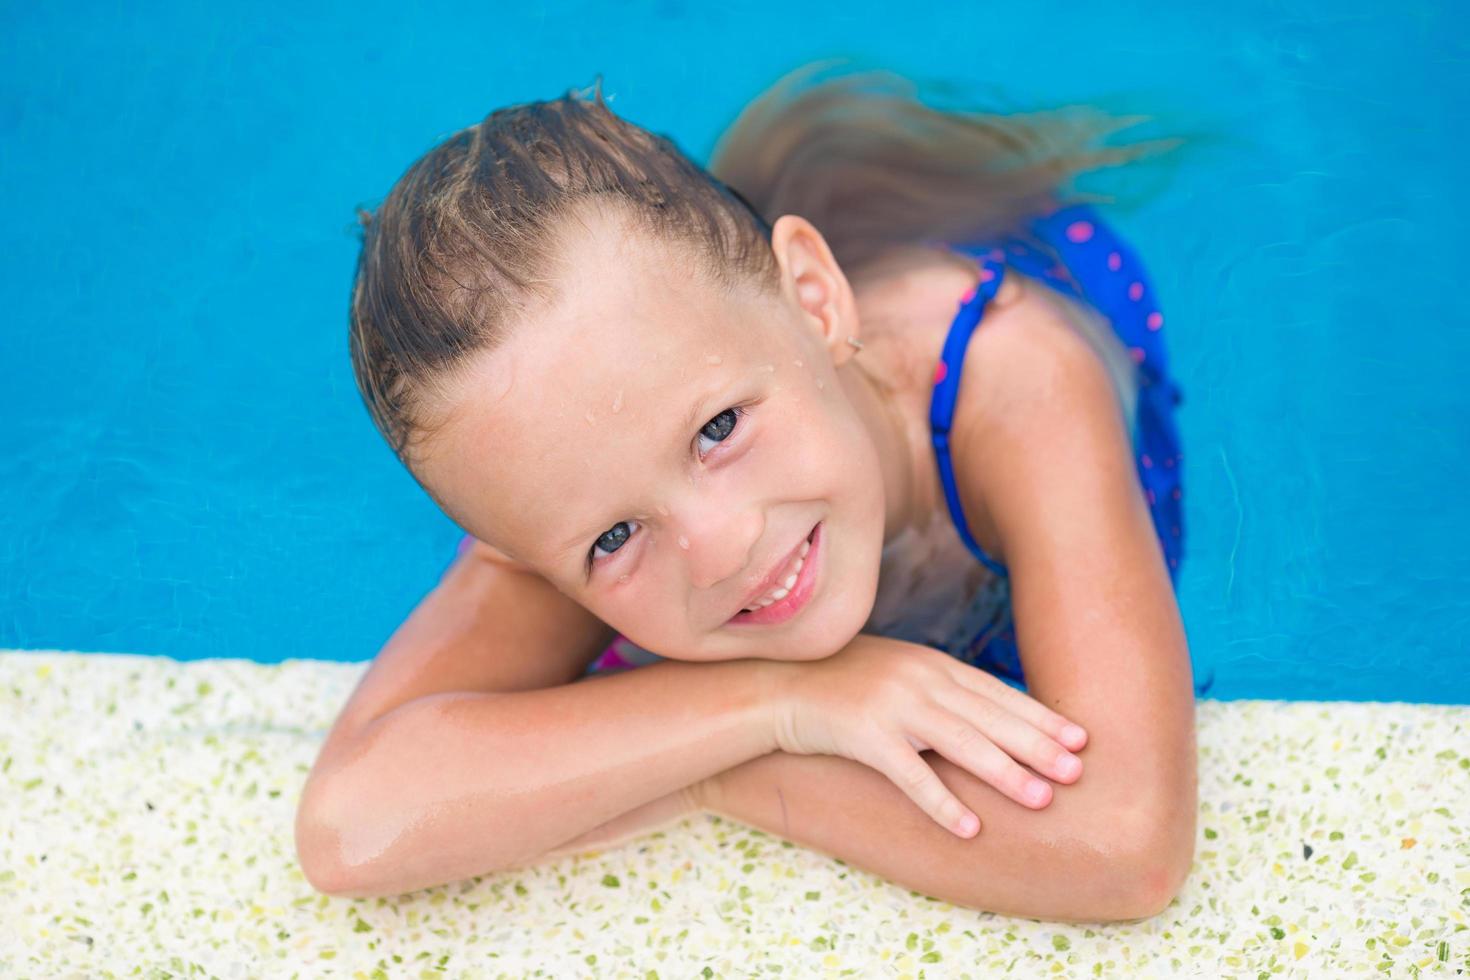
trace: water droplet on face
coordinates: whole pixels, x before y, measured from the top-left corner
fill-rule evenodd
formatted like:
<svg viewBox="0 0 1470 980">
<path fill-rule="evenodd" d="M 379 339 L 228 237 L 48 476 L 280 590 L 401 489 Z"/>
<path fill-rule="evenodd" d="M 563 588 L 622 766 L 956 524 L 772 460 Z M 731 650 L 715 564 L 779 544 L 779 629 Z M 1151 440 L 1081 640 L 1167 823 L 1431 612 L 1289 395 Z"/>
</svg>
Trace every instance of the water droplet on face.
<svg viewBox="0 0 1470 980">
<path fill-rule="evenodd" d="M 816 387 L 820 390 L 824 390 L 824 382 L 820 379 L 816 379 Z"/>
<path fill-rule="evenodd" d="M 706 358 L 707 363 L 714 365 L 721 364 L 723 359 L 719 354 L 708 354 Z"/>
<path fill-rule="evenodd" d="M 594 416 L 590 410 L 585 413 L 584 417 L 589 425 L 594 425 L 595 421 Z"/>
<path fill-rule="evenodd" d="M 770 372 L 774 372 L 776 368 L 774 364 L 766 364 L 761 367 L 761 371 L 762 370 Z"/>
<path fill-rule="evenodd" d="M 657 505 L 657 509 L 660 514 L 664 516 L 668 516 L 670 512 L 666 506 L 662 504 Z"/>
<path fill-rule="evenodd" d="M 803 360 L 797 358 L 794 362 L 795 366 L 799 368 L 804 366 Z"/>
<path fill-rule="evenodd" d="M 624 390 L 620 388 L 611 407 L 611 411 L 618 414 L 623 406 L 624 398 Z"/>
<path fill-rule="evenodd" d="M 686 550 L 689 548 L 689 542 L 686 536 L 681 534 L 678 538 L 679 547 Z"/>
<path fill-rule="evenodd" d="M 628 574 L 624 573 L 617 578 L 620 583 L 625 583 L 629 578 Z"/>
</svg>

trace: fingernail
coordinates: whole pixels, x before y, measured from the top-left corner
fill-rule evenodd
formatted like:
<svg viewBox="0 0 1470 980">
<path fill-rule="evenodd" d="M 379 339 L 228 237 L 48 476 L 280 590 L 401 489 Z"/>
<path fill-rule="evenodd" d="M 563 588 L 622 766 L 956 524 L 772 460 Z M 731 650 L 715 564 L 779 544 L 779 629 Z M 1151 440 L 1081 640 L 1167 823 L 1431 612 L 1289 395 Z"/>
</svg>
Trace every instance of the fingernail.
<svg viewBox="0 0 1470 980">
<path fill-rule="evenodd" d="M 1082 762 L 1076 757 L 1071 755 L 1067 755 L 1059 758 L 1056 765 L 1057 770 L 1060 776 L 1064 778 L 1070 778 L 1079 774 L 1082 767 Z"/>
<path fill-rule="evenodd" d="M 967 836 L 975 832 L 978 828 L 978 819 L 973 815 L 965 815 L 959 822 L 959 830 L 961 834 Z"/>
<path fill-rule="evenodd" d="M 1027 798 L 1032 802 L 1038 804 L 1042 803 L 1045 799 L 1048 791 L 1046 784 L 1042 783 L 1038 781 L 1034 781 L 1027 786 L 1026 793 Z"/>
<path fill-rule="evenodd" d="M 1081 727 L 1074 724 L 1068 724 L 1062 731 L 1062 738 L 1067 741 L 1072 742 L 1077 742 L 1083 740 L 1086 734 Z"/>
</svg>

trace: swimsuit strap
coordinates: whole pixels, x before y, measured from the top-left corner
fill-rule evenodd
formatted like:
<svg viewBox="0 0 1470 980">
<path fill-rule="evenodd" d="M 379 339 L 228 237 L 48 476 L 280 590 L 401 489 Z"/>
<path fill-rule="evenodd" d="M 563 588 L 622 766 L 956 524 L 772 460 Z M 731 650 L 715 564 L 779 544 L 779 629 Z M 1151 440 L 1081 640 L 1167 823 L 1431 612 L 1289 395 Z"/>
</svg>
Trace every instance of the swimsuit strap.
<svg viewBox="0 0 1470 980">
<path fill-rule="evenodd" d="M 949 444 L 950 430 L 956 405 L 963 361 L 970 337 L 980 322 L 986 302 L 994 297 L 1004 277 L 1005 265 L 991 252 L 984 257 L 979 284 L 961 296 L 959 309 L 947 334 L 939 362 L 936 368 L 930 410 L 931 437 L 935 450 L 945 496 L 955 527 L 968 549 L 988 568 L 1000 577 L 1009 577 L 1008 569 L 987 555 L 968 529 L 954 476 Z"/>
</svg>

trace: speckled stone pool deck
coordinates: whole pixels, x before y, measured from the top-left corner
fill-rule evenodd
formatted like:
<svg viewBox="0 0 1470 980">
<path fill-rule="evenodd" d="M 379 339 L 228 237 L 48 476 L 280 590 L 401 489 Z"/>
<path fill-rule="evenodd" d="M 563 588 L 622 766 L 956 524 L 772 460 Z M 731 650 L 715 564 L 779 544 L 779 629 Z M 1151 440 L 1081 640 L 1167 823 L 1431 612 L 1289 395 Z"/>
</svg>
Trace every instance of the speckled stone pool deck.
<svg viewBox="0 0 1470 980">
<path fill-rule="evenodd" d="M 321 739 L 366 665 L 294 660 L 283 664 L 49 652 L 0 653 L 0 976 L 31 977 L 676 977 L 813 976 L 900 977 L 1079 976 L 1325 977 L 1470 975 L 1470 706 L 1246 701 L 1199 703 L 1200 815 L 1195 867 L 1183 892 L 1160 916 L 1128 924 L 1066 925 L 980 913 L 936 901 L 736 822 L 703 813 L 620 846 L 388 899 L 343 899 L 315 893 L 297 867 L 292 833 L 296 801 Z"/>
</svg>

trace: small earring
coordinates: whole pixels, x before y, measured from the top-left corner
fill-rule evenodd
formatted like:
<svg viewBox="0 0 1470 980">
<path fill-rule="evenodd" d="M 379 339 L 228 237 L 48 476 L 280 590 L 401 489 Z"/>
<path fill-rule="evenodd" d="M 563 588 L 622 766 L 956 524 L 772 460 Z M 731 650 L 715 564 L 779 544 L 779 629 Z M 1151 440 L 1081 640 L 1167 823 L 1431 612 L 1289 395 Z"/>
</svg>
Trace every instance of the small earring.
<svg viewBox="0 0 1470 980">
<path fill-rule="evenodd" d="M 847 342 L 855 348 L 855 349 L 860 351 L 863 347 L 863 343 L 851 336 L 847 337 Z"/>
</svg>

